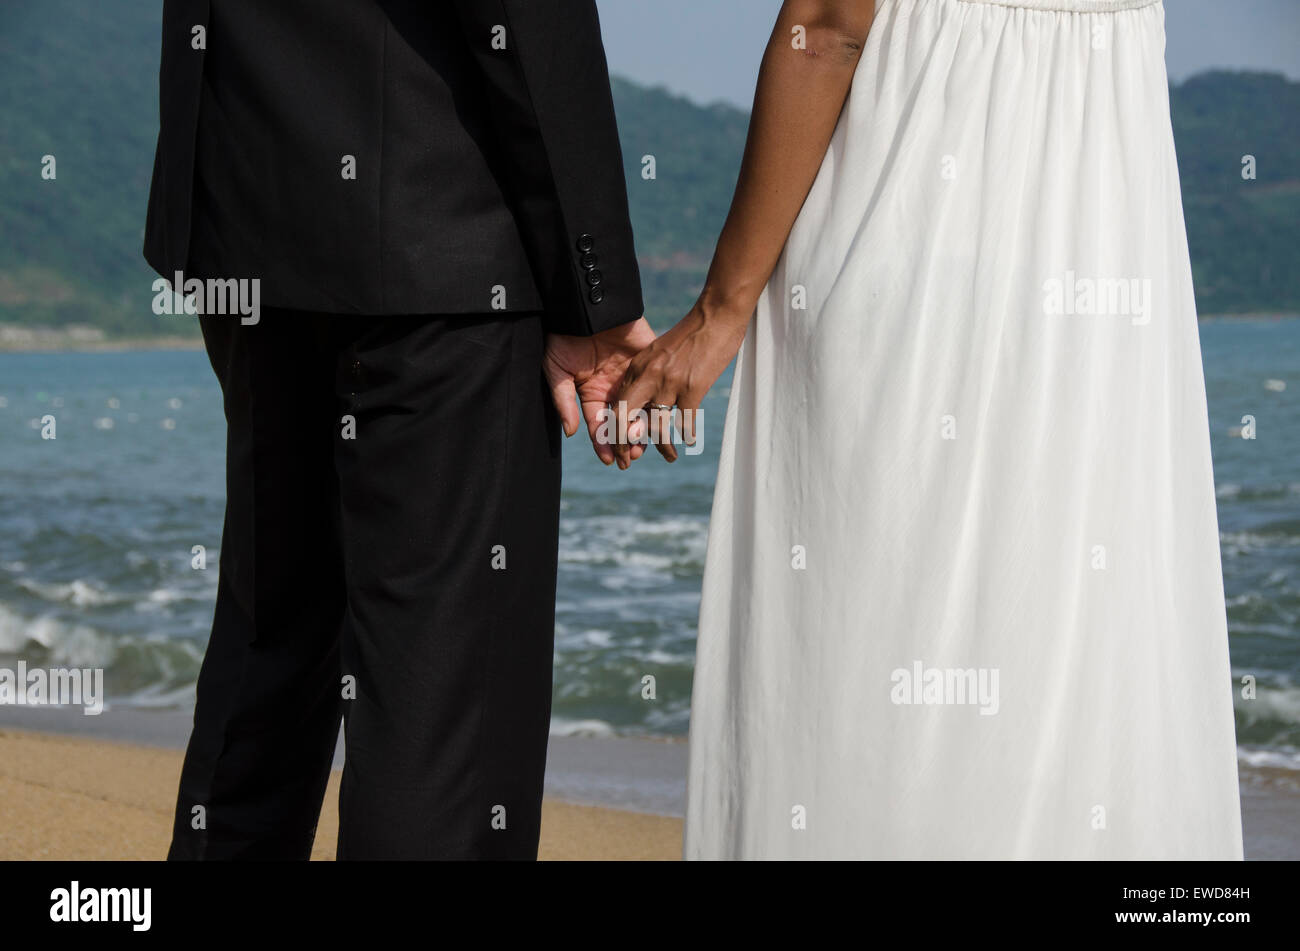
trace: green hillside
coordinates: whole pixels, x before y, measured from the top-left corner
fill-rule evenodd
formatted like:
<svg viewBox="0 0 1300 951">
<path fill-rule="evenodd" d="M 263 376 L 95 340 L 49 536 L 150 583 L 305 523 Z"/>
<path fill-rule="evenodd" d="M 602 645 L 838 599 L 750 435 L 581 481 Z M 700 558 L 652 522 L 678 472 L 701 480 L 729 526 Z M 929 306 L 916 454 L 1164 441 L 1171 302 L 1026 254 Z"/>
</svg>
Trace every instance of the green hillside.
<svg viewBox="0 0 1300 951">
<path fill-rule="evenodd" d="M 59 324 L 88 322 L 116 332 L 148 333 L 177 330 L 178 323 L 161 329 L 150 309 L 152 276 L 141 257 L 144 217 L 157 123 L 157 89 L 161 4 L 144 0 L 41 0 L 33 3 L 0 3 L 0 210 L 0 321 Z M 57 159 L 57 181 L 42 180 L 42 156 Z"/>
<path fill-rule="evenodd" d="M 119 336 L 193 330 L 192 322 L 156 317 L 150 311 L 152 275 L 139 254 L 156 128 L 160 4 L 153 0 L 44 0 L 0 6 L 0 267 L 0 322 L 55 325 L 90 323 Z M 1300 312 L 1300 270 L 1294 266 L 1300 231 L 1300 85 L 1274 75 L 1209 73 L 1173 88 L 1172 100 L 1199 303 L 1203 313 Z M 726 106 L 701 107 L 663 92 L 616 80 L 614 91 L 625 151 L 629 192 L 651 317 L 659 325 L 676 318 L 694 297 L 726 211 L 744 140 L 746 113 Z M 1257 156 L 1258 181 L 1242 181 L 1241 158 L 1248 153 Z M 57 158 L 57 180 L 41 179 L 44 155 Z M 642 156 L 654 155 L 655 178 L 642 178 Z"/>
<path fill-rule="evenodd" d="M 1199 311 L 1204 314 L 1256 312 L 1300 312 L 1300 141 L 1300 84 L 1275 74 L 1210 72 L 1194 77 L 1171 89 L 1171 106 Z M 1255 156 L 1257 179 L 1243 180 L 1241 164 L 1245 155 Z"/>
</svg>

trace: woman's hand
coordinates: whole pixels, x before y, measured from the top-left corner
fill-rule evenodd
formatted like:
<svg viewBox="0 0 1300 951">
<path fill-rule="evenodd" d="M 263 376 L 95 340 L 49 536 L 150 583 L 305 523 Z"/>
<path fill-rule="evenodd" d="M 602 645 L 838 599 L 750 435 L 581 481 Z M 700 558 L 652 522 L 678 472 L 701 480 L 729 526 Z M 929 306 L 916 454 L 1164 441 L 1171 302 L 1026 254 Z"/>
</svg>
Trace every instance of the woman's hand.
<svg viewBox="0 0 1300 951">
<path fill-rule="evenodd" d="M 634 357 L 612 399 L 616 415 L 616 434 L 626 434 L 627 440 L 615 444 L 615 459 L 620 469 L 626 469 L 639 454 L 636 441 L 644 435 L 643 424 L 634 425 L 630 420 L 639 409 L 655 406 L 675 406 L 682 411 L 682 433 L 687 445 L 694 445 L 696 434 L 696 416 L 705 395 L 737 353 L 745 335 L 752 309 L 714 309 L 698 303 L 681 321 Z M 675 461 L 677 455 L 670 426 L 657 434 L 656 446 L 667 461 Z"/>
</svg>

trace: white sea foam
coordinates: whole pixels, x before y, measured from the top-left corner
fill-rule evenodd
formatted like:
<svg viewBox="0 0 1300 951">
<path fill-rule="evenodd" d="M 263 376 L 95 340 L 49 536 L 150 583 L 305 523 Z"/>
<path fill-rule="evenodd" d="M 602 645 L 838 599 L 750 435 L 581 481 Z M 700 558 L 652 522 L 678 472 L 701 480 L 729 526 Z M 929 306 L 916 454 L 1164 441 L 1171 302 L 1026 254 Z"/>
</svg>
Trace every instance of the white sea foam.
<svg viewBox="0 0 1300 951">
<path fill-rule="evenodd" d="M 669 666 L 683 666 L 691 664 L 694 658 L 694 654 L 677 654 L 658 649 L 652 649 L 639 658 L 640 662 L 648 665 Z"/>
<path fill-rule="evenodd" d="M 648 537 L 667 538 L 678 547 L 689 549 L 707 537 L 707 519 L 700 517 L 676 516 L 647 518 L 634 515 L 605 515 L 601 516 L 581 516 L 564 519 L 561 526 L 563 534 L 585 541 L 613 543 L 617 548 L 633 545 L 635 540 Z"/>
<path fill-rule="evenodd" d="M 1269 498 L 1300 494 L 1300 482 L 1291 482 L 1284 484 L 1277 484 L 1245 486 L 1239 483 L 1230 482 L 1216 484 L 1216 497 L 1221 500 L 1235 500 L 1244 494 L 1251 498 Z"/>
<path fill-rule="evenodd" d="M 582 632 L 580 636 L 581 640 L 587 645 L 591 647 L 604 649 L 612 646 L 614 642 L 614 633 L 607 630 L 590 629 Z"/>
<path fill-rule="evenodd" d="M 138 690 L 123 697 L 115 698 L 114 704 L 123 707 L 146 709 L 161 709 L 184 708 L 192 706 L 195 694 L 195 684 L 187 684 L 180 687 L 166 687 L 155 685 Z"/>
<path fill-rule="evenodd" d="M 81 607 L 90 606 L 99 606 L 121 602 L 125 596 L 107 591 L 96 583 L 78 579 L 68 582 L 44 582 L 29 578 L 20 578 L 17 582 L 18 586 L 46 601 L 66 603 Z"/>
<path fill-rule="evenodd" d="M 1288 749 L 1244 748 L 1238 748 L 1238 761 L 1240 765 L 1255 768 L 1265 768 L 1291 770 L 1300 772 L 1300 750 Z"/>
<path fill-rule="evenodd" d="M 702 565 L 707 543 L 707 522 L 702 518 L 679 516 L 651 519 L 628 515 L 608 515 L 571 518 L 562 520 L 559 560 L 563 570 L 592 570 L 592 582 L 601 588 L 627 596 L 652 589 L 657 595 L 678 576 L 696 574 Z"/>
<path fill-rule="evenodd" d="M 604 721 L 594 719 L 570 720 L 559 718 L 553 718 L 550 725 L 550 734 L 554 736 L 612 736 L 617 733 L 612 725 Z"/>
<path fill-rule="evenodd" d="M 677 560 L 670 556 L 616 548 L 597 548 L 589 547 L 585 549 L 564 548 L 560 553 L 560 562 L 566 564 L 612 564 L 622 567 L 662 570 L 670 569 Z"/>
<path fill-rule="evenodd" d="M 116 653 L 116 647 L 107 635 L 86 625 L 69 623 L 48 615 L 29 617 L 19 614 L 7 605 L 0 604 L 0 652 L 19 655 L 34 644 L 46 649 L 50 653 L 41 663 L 52 666 L 91 667 L 109 668 Z"/>
<path fill-rule="evenodd" d="M 1292 725 L 1300 725 L 1300 687 L 1288 684 L 1276 686 L 1261 684 L 1257 686 L 1256 699 L 1244 699 L 1240 694 L 1240 689 L 1234 691 L 1234 707 L 1244 718 L 1247 724 L 1266 721 Z M 1234 677 L 1240 685 L 1240 678 L 1249 672 L 1235 671 Z"/>
<path fill-rule="evenodd" d="M 1221 551 L 1224 558 L 1234 558 L 1242 555 L 1265 550 L 1300 547 L 1300 535 L 1292 534 L 1262 534 L 1255 532 L 1220 532 Z"/>
<path fill-rule="evenodd" d="M 190 600 L 194 598 L 193 594 L 184 592 L 174 588 L 163 587 L 150 591 L 143 601 L 155 605 L 171 603 L 184 600 Z"/>
<path fill-rule="evenodd" d="M 587 592 L 579 599 L 566 598 L 557 601 L 557 614 L 564 616 L 582 616 L 594 613 L 607 613 L 627 620 L 646 620 L 648 610 L 658 611 L 662 615 L 667 612 L 684 613 L 694 622 L 700 600 L 698 588 L 664 594 L 653 587 L 642 591 L 626 591 L 617 595 L 611 594 L 600 596 Z"/>
</svg>

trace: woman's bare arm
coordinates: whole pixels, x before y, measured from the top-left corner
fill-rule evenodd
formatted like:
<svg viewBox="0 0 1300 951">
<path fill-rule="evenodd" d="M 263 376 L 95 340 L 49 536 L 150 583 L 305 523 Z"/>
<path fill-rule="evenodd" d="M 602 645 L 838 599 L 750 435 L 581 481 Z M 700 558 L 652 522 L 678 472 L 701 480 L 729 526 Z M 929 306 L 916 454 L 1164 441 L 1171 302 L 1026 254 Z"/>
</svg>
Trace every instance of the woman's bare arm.
<svg viewBox="0 0 1300 951">
<path fill-rule="evenodd" d="M 761 291 L 772 274 L 791 229 L 821 165 L 848 93 L 874 12 L 874 0 L 786 0 L 762 61 L 745 152 L 733 201 L 718 243 L 701 300 L 712 309 L 752 312 Z M 796 49 L 796 29 L 800 29 L 806 48 Z"/>
<path fill-rule="evenodd" d="M 785 0 L 763 58 L 745 151 L 734 197 L 700 297 L 686 317 L 633 360 L 615 401 L 630 413 L 648 404 L 676 404 L 684 411 L 697 410 L 704 396 L 738 350 L 761 292 L 773 272 L 792 227 L 822 163 L 845 100 L 874 15 L 875 0 Z M 617 461 L 622 469 L 631 463 L 630 445 L 617 446 Z M 687 440 L 693 442 L 693 413 L 685 412 Z M 676 449 L 661 439 L 659 449 L 672 462 Z"/>
</svg>

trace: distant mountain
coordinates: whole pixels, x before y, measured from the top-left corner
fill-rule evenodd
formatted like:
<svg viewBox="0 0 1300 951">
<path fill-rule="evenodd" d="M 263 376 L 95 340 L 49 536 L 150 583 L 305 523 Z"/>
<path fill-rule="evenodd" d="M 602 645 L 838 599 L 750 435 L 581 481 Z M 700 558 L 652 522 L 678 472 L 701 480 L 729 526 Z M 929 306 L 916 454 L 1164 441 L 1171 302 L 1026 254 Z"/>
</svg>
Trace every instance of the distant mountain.
<svg viewBox="0 0 1300 951">
<path fill-rule="evenodd" d="M 44 0 L 0 6 L 0 267 L 0 322 L 60 325 L 93 324 L 113 335 L 193 332 L 193 323 L 151 314 L 152 274 L 141 259 L 143 223 L 157 124 L 157 81 L 160 5 L 154 0 Z M 1300 213 L 1300 84 L 1271 74 L 1207 73 L 1172 88 L 1171 97 L 1198 297 L 1201 313 L 1300 312 Z M 727 106 L 702 107 L 661 90 L 614 81 L 634 223 L 652 321 L 661 325 L 681 314 L 697 292 L 729 203 L 744 143 L 747 114 Z M 1242 180 L 1242 156 L 1255 155 L 1258 179 Z M 56 157 L 57 180 L 41 179 L 42 157 Z M 644 156 L 654 156 L 654 178 L 643 177 Z"/>
<path fill-rule="evenodd" d="M 693 302 L 701 286 L 735 186 L 748 125 L 748 113 L 725 105 L 702 107 L 659 89 L 649 89 L 615 78 L 613 90 L 626 169 L 628 193 L 649 316 L 657 326 L 675 321 Z M 652 156 L 654 178 L 646 178 L 646 156 Z"/>
<path fill-rule="evenodd" d="M 153 333 L 175 331 L 176 323 L 161 329 L 150 309 L 152 276 L 141 257 L 144 216 L 157 126 L 161 3 L 144 0 L 45 0 L 17 3 L 0 2 L 0 186 L 0 321 L 60 324 L 89 322 L 112 332 Z M 57 180 L 42 180 L 42 157 L 56 158 Z"/>
<path fill-rule="evenodd" d="M 1300 311 L 1300 84 L 1275 74 L 1211 72 L 1192 77 L 1171 89 L 1171 106 L 1198 305 L 1201 314 Z M 1242 179 L 1244 157 L 1254 156 L 1256 180 Z"/>
</svg>

